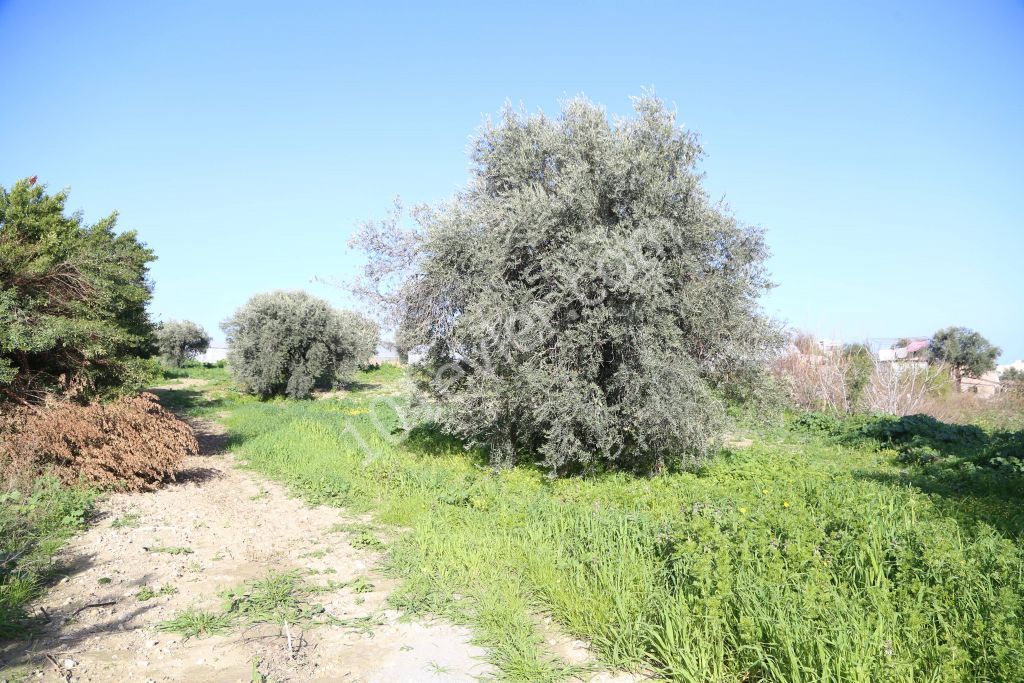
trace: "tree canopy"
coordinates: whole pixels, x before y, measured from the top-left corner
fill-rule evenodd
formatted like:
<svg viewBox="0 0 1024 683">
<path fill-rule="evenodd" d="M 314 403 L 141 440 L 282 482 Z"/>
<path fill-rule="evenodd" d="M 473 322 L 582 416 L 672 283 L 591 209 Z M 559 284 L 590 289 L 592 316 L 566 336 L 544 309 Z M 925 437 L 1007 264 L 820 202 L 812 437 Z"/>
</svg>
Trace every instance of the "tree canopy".
<svg viewBox="0 0 1024 683">
<path fill-rule="evenodd" d="M 0 187 L 0 396 L 22 402 L 41 400 L 48 392 L 61 391 L 83 397 L 139 385 L 148 375 L 148 365 L 142 360 L 152 354 L 153 328 L 145 309 L 152 295 L 147 268 L 155 255 L 140 243 L 135 232 L 115 233 L 116 213 L 88 226 L 79 213 L 65 213 L 66 191 L 50 195 L 34 177 L 16 182 L 10 190 Z"/>
<path fill-rule="evenodd" d="M 195 359 L 197 355 L 206 352 L 211 341 L 209 336 L 201 326 L 191 321 L 181 321 L 171 320 L 158 325 L 156 329 L 156 338 L 157 348 L 162 359 L 172 367 L 179 367 L 188 360 Z"/>
<path fill-rule="evenodd" d="M 951 326 L 937 331 L 931 340 L 930 351 L 932 359 L 949 365 L 958 383 L 963 376 L 977 377 L 996 368 L 996 361 L 1001 352 L 1000 348 L 993 345 L 979 333 L 964 327 Z"/>
<path fill-rule="evenodd" d="M 286 395 L 292 398 L 308 398 L 315 388 L 332 388 L 348 378 L 359 366 L 367 363 L 375 351 L 379 336 L 377 325 L 372 321 L 356 313 L 334 309 L 327 302 L 302 291 L 275 291 L 254 296 L 222 324 L 230 348 L 228 357 L 230 372 L 247 391 L 261 396 Z"/>
<path fill-rule="evenodd" d="M 740 224 L 723 205 L 710 201 L 696 166 L 703 153 L 695 134 L 677 128 L 674 114 L 653 96 L 635 99 L 636 116 L 611 122 L 602 108 L 580 98 L 566 103 L 559 118 L 505 111 L 499 123 L 486 125 L 472 145 L 472 176 L 468 187 L 443 205 L 414 209 L 412 226 L 405 228 L 398 211 L 388 220 L 367 224 L 353 242 L 368 253 L 368 266 L 356 288 L 386 310 L 399 346 L 426 349 L 424 390 L 436 421 L 451 433 L 487 446 L 496 466 L 538 456 L 552 470 L 565 471 L 596 464 L 654 470 L 671 463 L 693 463 L 710 453 L 723 425 L 725 395 L 746 396 L 761 382 L 765 357 L 781 338 L 759 311 L 758 296 L 769 286 L 764 267 L 767 251 L 760 231 Z"/>
</svg>

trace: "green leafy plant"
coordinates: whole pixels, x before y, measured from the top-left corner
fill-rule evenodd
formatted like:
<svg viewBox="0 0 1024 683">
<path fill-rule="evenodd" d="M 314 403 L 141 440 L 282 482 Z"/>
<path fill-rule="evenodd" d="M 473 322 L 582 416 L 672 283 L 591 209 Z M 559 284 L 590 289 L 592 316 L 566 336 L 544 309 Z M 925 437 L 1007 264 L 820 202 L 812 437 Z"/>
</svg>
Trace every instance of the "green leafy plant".
<svg viewBox="0 0 1024 683">
<path fill-rule="evenodd" d="M 177 594 L 177 588 L 171 585 L 165 585 L 156 590 L 148 586 L 143 585 L 136 594 L 136 599 L 139 601 L 147 601 L 154 598 Z"/>
<path fill-rule="evenodd" d="M 671 466 L 695 467 L 713 453 L 725 419 L 724 397 L 747 400 L 763 386 L 765 360 L 782 339 L 758 308 L 758 297 L 769 286 L 764 267 L 767 250 L 760 231 L 740 223 L 705 192 L 697 165 L 703 153 L 695 134 L 676 127 L 675 114 L 654 96 L 634 99 L 635 117 L 610 121 L 604 109 L 580 98 L 566 103 L 559 118 L 504 111 L 499 125 L 487 125 L 472 144 L 472 176 L 468 188 L 443 205 L 414 210 L 412 228 L 402 228 L 400 215 L 369 225 L 352 241 L 369 256 L 364 279 L 356 286 L 396 329 L 397 346 L 425 350 L 420 384 L 430 416 L 444 431 L 486 448 L 492 465 L 503 466 L 537 458 L 552 471 L 563 473 L 604 466 L 649 471 Z"/>
<path fill-rule="evenodd" d="M 375 351 L 378 340 L 378 326 L 359 314 L 333 309 L 327 302 L 300 291 L 288 292 L 278 291 L 254 296 L 222 325 L 230 348 L 229 367 L 236 380 L 248 391 L 261 396 L 286 395 L 292 398 L 308 398 L 315 388 L 330 388 L 347 379 L 356 368 L 367 363 Z"/>
<path fill-rule="evenodd" d="M 65 214 L 66 191 L 50 195 L 34 177 L 16 182 L 9 190 L 0 186 L 0 400 L 38 401 L 55 392 L 83 398 L 138 389 L 155 374 L 153 365 L 144 360 L 152 354 L 153 328 L 145 309 L 152 295 L 146 269 L 155 256 L 139 242 L 134 232 L 115 233 L 116 213 L 92 225 L 85 225 L 80 214 Z"/>
</svg>

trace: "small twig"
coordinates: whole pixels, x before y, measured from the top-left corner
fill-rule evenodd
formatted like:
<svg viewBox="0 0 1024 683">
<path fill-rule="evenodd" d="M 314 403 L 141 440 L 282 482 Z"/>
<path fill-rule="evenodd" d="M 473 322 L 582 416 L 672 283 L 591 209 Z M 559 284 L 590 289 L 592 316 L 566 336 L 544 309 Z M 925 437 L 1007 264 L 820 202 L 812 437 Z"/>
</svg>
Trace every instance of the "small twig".
<svg viewBox="0 0 1024 683">
<path fill-rule="evenodd" d="M 57 670 L 62 678 L 66 681 L 71 681 L 71 672 L 64 669 L 51 654 L 47 653 L 45 656 L 52 664 Z"/>
<path fill-rule="evenodd" d="M 77 609 L 71 616 L 76 616 L 83 611 L 90 608 L 94 608 L 110 606 L 116 604 L 116 600 L 107 601 L 87 604 Z"/>
<path fill-rule="evenodd" d="M 292 639 L 289 626 L 287 620 L 285 620 L 284 625 L 287 637 L 287 644 L 289 657 L 294 660 L 294 653 L 292 643 Z"/>
</svg>

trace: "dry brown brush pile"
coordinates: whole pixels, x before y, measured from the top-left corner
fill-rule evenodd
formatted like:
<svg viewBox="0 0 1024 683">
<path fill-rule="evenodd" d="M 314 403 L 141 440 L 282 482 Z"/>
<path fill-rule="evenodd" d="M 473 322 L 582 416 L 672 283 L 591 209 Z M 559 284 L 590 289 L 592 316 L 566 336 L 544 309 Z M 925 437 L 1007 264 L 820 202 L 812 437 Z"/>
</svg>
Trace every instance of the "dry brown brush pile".
<svg viewBox="0 0 1024 683">
<path fill-rule="evenodd" d="M 19 479 L 50 471 L 67 484 L 82 480 L 97 487 L 136 491 L 150 491 L 169 481 L 174 481 L 177 467 L 185 456 L 198 453 L 198 443 L 191 428 L 159 405 L 155 395 L 144 393 L 105 404 L 81 405 L 66 401 L 54 401 L 38 407 L 19 408 L 0 421 L 0 473 L 6 479 Z"/>
</svg>

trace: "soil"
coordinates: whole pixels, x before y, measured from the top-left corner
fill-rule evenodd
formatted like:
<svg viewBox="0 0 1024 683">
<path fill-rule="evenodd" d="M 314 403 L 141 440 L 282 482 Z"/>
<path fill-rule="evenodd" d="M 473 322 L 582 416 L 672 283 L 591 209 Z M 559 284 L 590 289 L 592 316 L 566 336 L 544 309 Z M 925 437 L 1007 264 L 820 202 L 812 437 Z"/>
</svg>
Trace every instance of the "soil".
<svg viewBox="0 0 1024 683">
<path fill-rule="evenodd" d="M 154 493 L 110 495 L 99 504 L 99 521 L 67 544 L 58 557 L 67 574 L 36 603 L 35 612 L 49 620 L 31 642 L 9 643 L 0 650 L 0 680 L 93 681 L 468 681 L 494 674 L 467 629 L 438 622 L 406 621 L 384 601 L 395 583 L 374 570 L 381 557 L 374 550 L 350 546 L 345 533 L 331 532 L 332 526 L 361 522 L 335 508 L 311 507 L 292 497 L 280 486 L 237 467 L 232 454 L 220 452 L 224 439 L 217 424 L 196 424 L 203 450 L 184 464 L 178 482 Z M 342 586 L 308 598 L 344 624 L 302 627 L 278 624 L 236 628 L 226 635 L 187 639 L 156 627 L 186 608 L 222 609 L 221 592 L 276 571 L 300 570 L 308 583 L 349 582 L 362 577 L 373 586 L 367 593 Z M 139 600 L 141 588 L 176 592 Z M 159 552 L 160 548 L 186 548 L 178 554 Z"/>
</svg>

